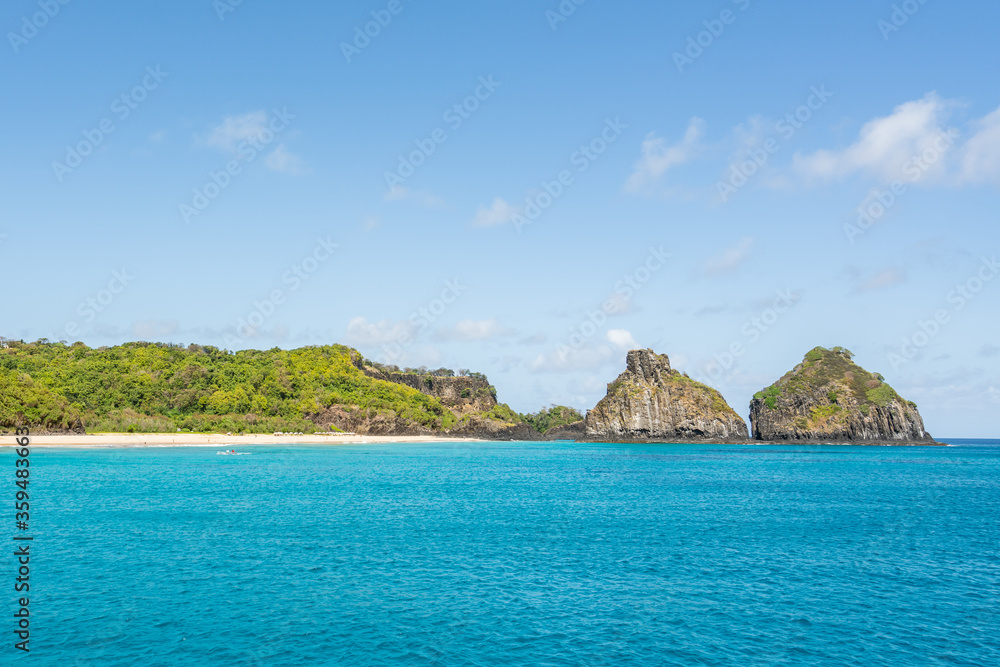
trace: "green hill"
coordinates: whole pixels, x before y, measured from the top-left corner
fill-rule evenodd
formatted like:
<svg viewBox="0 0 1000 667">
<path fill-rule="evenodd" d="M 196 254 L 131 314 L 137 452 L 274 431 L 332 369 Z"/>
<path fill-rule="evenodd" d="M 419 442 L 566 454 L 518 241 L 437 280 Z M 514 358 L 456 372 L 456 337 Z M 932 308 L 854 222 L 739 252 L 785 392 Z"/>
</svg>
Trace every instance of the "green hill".
<svg viewBox="0 0 1000 667">
<path fill-rule="evenodd" d="M 55 431 L 69 429 L 78 417 L 90 432 L 172 432 L 178 429 L 194 432 L 228 432 L 319 431 L 312 418 L 336 406 L 344 413 L 389 419 L 412 426 L 415 431 L 449 429 L 458 418 L 437 399 L 400 384 L 368 377 L 361 369 L 362 357 L 356 350 L 339 345 L 282 350 L 228 352 L 211 346 L 134 343 L 108 348 L 92 349 L 79 342 L 71 346 L 41 341 L 34 343 L 13 342 L 0 351 L 0 428 L 8 430 L 20 424 Z"/>
</svg>

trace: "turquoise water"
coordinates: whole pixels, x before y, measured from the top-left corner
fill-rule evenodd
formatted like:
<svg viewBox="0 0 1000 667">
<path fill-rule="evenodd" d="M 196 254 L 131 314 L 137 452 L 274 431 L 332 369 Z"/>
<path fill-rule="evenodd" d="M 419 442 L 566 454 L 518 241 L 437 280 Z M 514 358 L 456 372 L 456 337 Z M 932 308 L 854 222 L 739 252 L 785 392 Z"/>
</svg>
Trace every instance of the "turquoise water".
<svg viewBox="0 0 1000 667">
<path fill-rule="evenodd" d="M 1000 442 L 966 441 L 950 448 L 712 446 L 531 443 L 249 448 L 250 456 L 220 457 L 213 448 L 80 451 L 35 449 L 32 454 L 32 652 L 28 659 L 14 653 L 12 616 L 0 623 L 0 664 L 69 665 L 997 665 L 1000 657 Z M 13 558 L 2 565 L 3 605 L 13 612 Z M 13 451 L 0 452 L 0 470 L 13 470 Z"/>
</svg>

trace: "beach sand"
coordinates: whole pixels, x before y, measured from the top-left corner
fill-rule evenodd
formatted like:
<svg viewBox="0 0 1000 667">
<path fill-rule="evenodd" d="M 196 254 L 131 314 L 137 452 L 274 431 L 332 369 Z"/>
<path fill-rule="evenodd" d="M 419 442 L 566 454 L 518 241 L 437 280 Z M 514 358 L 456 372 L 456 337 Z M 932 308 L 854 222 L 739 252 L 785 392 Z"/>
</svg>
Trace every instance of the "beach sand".
<svg viewBox="0 0 1000 667">
<path fill-rule="evenodd" d="M 188 446 L 227 446 L 231 448 L 239 446 L 297 444 L 326 444 L 330 445 L 353 444 L 464 442 L 484 442 L 469 438 L 452 438 L 436 436 L 373 436 L 334 434 L 275 435 L 269 434 L 236 435 L 214 434 L 166 434 L 98 434 L 76 435 L 28 435 L 31 447 L 41 446 L 107 448 Z M 0 447 L 18 447 L 14 435 L 0 437 Z"/>
</svg>

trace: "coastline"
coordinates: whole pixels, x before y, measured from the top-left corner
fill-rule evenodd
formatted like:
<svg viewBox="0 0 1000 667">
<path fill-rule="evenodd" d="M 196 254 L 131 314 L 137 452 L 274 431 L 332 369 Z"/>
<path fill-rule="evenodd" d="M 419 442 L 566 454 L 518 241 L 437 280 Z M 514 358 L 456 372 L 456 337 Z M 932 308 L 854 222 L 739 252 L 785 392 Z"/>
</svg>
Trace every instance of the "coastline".
<svg viewBox="0 0 1000 667">
<path fill-rule="evenodd" d="M 101 433 L 97 434 L 49 434 L 29 435 L 31 447 L 128 448 L 185 446 L 196 447 L 228 446 L 315 445 L 380 444 L 412 443 L 501 442 L 507 441 L 455 436 L 383 436 L 348 434 L 308 434 L 296 435 L 252 434 L 248 435 L 155 433 L 143 434 Z M 582 438 L 571 441 L 580 443 L 631 444 L 678 444 L 768 446 L 887 446 L 891 447 L 948 446 L 948 443 L 935 441 L 927 442 L 894 441 L 890 442 L 860 441 L 782 441 L 694 439 L 659 440 L 601 439 Z M 12 434 L 0 436 L 0 448 L 17 447 L 16 437 Z"/>
<path fill-rule="evenodd" d="M 31 447 L 112 448 L 160 447 L 181 446 L 232 446 L 324 444 L 333 446 L 351 444 L 433 443 L 456 442 L 487 442 L 481 439 L 434 436 L 390 436 L 305 434 L 301 435 L 283 435 L 261 434 L 242 435 L 208 434 L 108 434 L 79 435 L 71 434 L 50 434 L 28 435 Z M 18 447 L 15 435 L 0 436 L 0 447 Z"/>
</svg>

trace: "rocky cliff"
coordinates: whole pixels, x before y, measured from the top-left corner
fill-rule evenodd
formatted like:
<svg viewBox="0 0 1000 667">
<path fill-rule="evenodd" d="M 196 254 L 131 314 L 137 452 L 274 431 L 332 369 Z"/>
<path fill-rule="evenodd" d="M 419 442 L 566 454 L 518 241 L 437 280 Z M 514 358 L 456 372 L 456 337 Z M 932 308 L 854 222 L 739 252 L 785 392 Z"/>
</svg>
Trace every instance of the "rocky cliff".
<svg viewBox="0 0 1000 667">
<path fill-rule="evenodd" d="M 829 349 L 818 347 L 808 353 L 802 362 L 775 383 L 754 396 L 750 406 L 754 439 L 766 441 L 893 443 L 933 443 L 931 436 L 926 432 L 915 403 L 903 399 L 879 375 L 868 372 L 852 361 L 853 353 L 843 348 Z"/>
<path fill-rule="evenodd" d="M 648 350 L 631 350 L 627 356 L 627 370 L 608 386 L 608 394 L 586 415 L 586 437 L 591 440 L 743 441 L 750 439 L 746 423 L 726 402 L 718 391 L 695 381 L 672 369 L 668 357 Z"/>
<path fill-rule="evenodd" d="M 495 389 L 485 376 L 455 376 L 433 375 L 429 373 L 404 373 L 365 363 L 359 359 L 357 366 L 370 377 L 410 387 L 436 399 L 456 417 L 457 421 L 452 427 L 435 433 L 459 437 L 501 440 L 539 440 L 543 437 L 505 404 L 498 403 Z M 351 415 L 338 415 L 338 419 L 330 421 L 343 429 L 347 424 L 353 432 L 386 435 L 428 435 L 436 432 L 425 428 L 416 429 L 398 417 L 371 419 L 351 419 Z"/>
<path fill-rule="evenodd" d="M 424 374 L 389 372 L 367 366 L 364 371 L 371 377 L 405 385 L 437 399 L 445 406 L 461 414 L 489 411 L 498 405 L 494 388 L 490 385 L 487 379 L 464 376 L 443 377 Z"/>
</svg>

